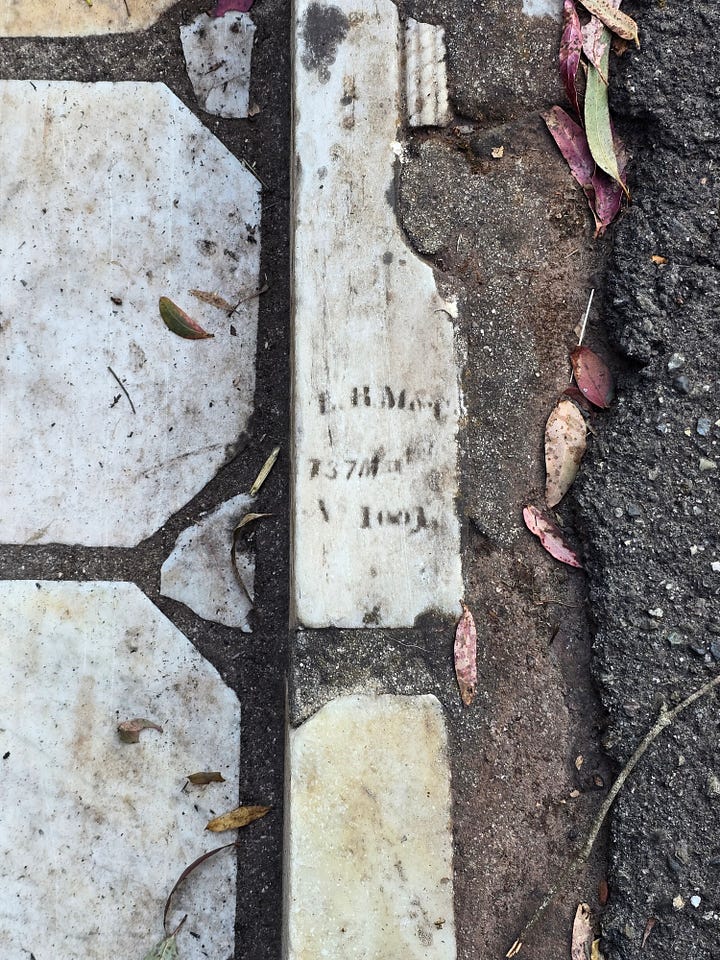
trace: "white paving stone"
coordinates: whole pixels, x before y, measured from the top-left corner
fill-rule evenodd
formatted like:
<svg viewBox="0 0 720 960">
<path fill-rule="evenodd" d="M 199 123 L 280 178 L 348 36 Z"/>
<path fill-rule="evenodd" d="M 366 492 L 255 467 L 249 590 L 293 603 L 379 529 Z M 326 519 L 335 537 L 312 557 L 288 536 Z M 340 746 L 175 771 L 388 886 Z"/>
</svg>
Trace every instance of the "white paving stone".
<svg viewBox="0 0 720 960">
<path fill-rule="evenodd" d="M 214 18 L 202 13 L 191 24 L 180 27 L 181 38 L 188 74 L 200 107 L 208 113 L 229 118 L 242 118 L 248 116 L 252 47 L 256 27 L 248 13 L 230 12 L 219 18 Z"/>
<path fill-rule="evenodd" d="M 244 515 L 250 512 L 254 501 L 248 495 L 239 495 L 221 505 L 198 522 L 181 533 L 172 552 L 161 568 L 161 594 L 184 603 L 202 617 L 247 632 L 251 632 L 248 615 L 252 607 L 255 566 L 253 554 L 238 543 L 236 550 L 236 572 L 231 555 L 234 530 Z"/>
<path fill-rule="evenodd" d="M 297 3 L 295 76 L 294 395 L 295 434 L 294 467 L 295 524 L 293 546 L 295 615 L 306 626 L 412 625 L 416 617 L 431 608 L 454 614 L 462 588 L 457 514 L 456 439 L 460 406 L 451 306 L 439 296 L 431 269 L 417 258 L 405 243 L 393 207 L 396 140 L 401 109 L 400 32 L 397 10 L 391 0 L 344 0 L 327 7 L 303 0 Z"/>
<path fill-rule="evenodd" d="M 3 204 L 3 233 L 0 258 L 0 439 L 2 458 L 0 470 L 0 543 L 51 542 L 130 546 L 144 539 L 202 488 L 229 457 L 252 412 L 258 299 L 246 301 L 230 321 L 227 312 L 190 295 L 193 288 L 215 294 L 233 303 L 257 288 L 259 265 L 259 183 L 163 84 L 2 81 L 0 85 L 0 185 Z M 158 297 L 167 295 L 216 336 L 212 340 L 191 341 L 178 338 L 163 325 L 158 312 Z M 123 394 L 109 367 L 123 383 L 130 399 Z"/>
<path fill-rule="evenodd" d="M 5 960 L 106 960 L 111 957 L 139 960 L 162 935 L 163 900 L 184 867 L 218 842 L 204 830 L 208 817 L 237 805 L 240 717 L 238 699 L 193 646 L 132 583 L 0 582 L 0 752 L 5 756 L 0 787 L 0 853 L 4 879 L 0 895 L 0 955 Z M 189 913 L 181 944 L 183 960 L 227 957 L 233 954 L 236 880 L 234 858 L 219 856 L 189 878 L 174 905 L 171 922 Z M 116 733 L 117 722 L 140 716 L 160 723 L 164 732 L 145 731 L 137 744 L 123 744 Z M 203 770 L 221 770 L 227 782 L 182 790 L 185 775 Z"/>
<path fill-rule="evenodd" d="M 75 36 L 136 31 L 152 25 L 160 15 L 171 7 L 177 0 L 92 0 L 92 5 L 85 0 L 3 0 L 0 4 L 0 36 Z"/>
<path fill-rule="evenodd" d="M 455 960 L 449 772 L 445 728 L 440 705 L 434 696 L 349 696 L 332 701 L 290 735 L 286 906 L 287 960 L 321 960 L 328 957 L 355 960 Z"/>
</svg>

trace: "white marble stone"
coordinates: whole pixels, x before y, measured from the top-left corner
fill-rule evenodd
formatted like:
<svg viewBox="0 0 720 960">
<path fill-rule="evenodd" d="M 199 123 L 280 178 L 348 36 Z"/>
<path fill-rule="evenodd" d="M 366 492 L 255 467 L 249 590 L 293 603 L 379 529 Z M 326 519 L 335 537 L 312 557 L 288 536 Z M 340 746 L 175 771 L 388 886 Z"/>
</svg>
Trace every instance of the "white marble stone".
<svg viewBox="0 0 720 960">
<path fill-rule="evenodd" d="M 248 116 L 252 47 L 256 27 L 248 13 L 230 12 L 219 18 L 214 18 L 202 13 L 191 24 L 182 26 L 180 32 L 187 70 L 196 97 L 201 108 L 211 114 L 229 118 L 242 118 Z"/>
<path fill-rule="evenodd" d="M 204 828 L 209 817 L 237 805 L 240 726 L 240 707 L 235 695 L 185 637 L 131 583 L 0 582 L 0 753 L 5 757 L 0 780 L 0 857 L 4 878 L 0 893 L 0 956 L 5 960 L 106 960 L 111 957 L 139 960 L 161 936 L 164 900 L 183 869 L 201 853 L 219 844 Z M 183 960 L 226 957 L 233 954 L 236 876 L 234 857 L 221 855 L 191 876 L 177 896 L 170 923 L 189 913 L 181 944 Z M 120 742 L 117 723 L 138 716 L 158 722 L 164 732 L 144 731 L 136 745 Z M 221 770 L 227 782 L 182 789 L 187 774 L 205 770 Z"/>
<path fill-rule="evenodd" d="M 230 455 L 252 412 L 258 300 L 249 298 L 230 319 L 225 311 L 191 296 L 192 288 L 214 293 L 233 303 L 257 288 L 259 265 L 259 183 L 163 84 L 2 81 L 0 85 L 0 167 L 3 231 L 0 259 L 0 503 L 0 543 L 51 542 L 130 546 L 148 536 L 208 482 Z M 186 341 L 167 330 L 159 315 L 158 301 L 164 294 L 216 336 L 202 341 Z M 126 397 L 110 371 L 124 383 Z"/>
<path fill-rule="evenodd" d="M 450 788 L 445 727 L 441 707 L 434 696 L 386 696 L 349 696 L 332 701 L 290 735 L 286 862 L 286 926 L 287 960 L 455 960 Z"/>
<path fill-rule="evenodd" d="M 523 0 L 522 5 L 522 11 L 525 15 L 537 17 L 549 16 L 555 19 L 560 19 L 562 11 L 562 0 Z"/>
<path fill-rule="evenodd" d="M 236 570 L 232 562 L 233 531 L 244 515 L 252 511 L 253 499 L 246 495 L 240 495 L 226 502 L 180 534 L 173 550 L 162 566 L 160 591 L 162 595 L 182 602 L 203 618 L 251 633 L 248 615 L 252 607 L 255 566 L 253 554 L 239 540 L 236 550 Z M 237 578 L 242 577 L 242 585 Z"/>
<path fill-rule="evenodd" d="M 396 6 L 389 0 L 341 0 L 327 8 L 302 0 L 296 6 L 297 45 L 294 82 L 295 216 L 293 285 L 294 303 L 294 482 L 293 594 L 296 621 L 308 627 L 382 625 L 395 627 L 413 624 L 416 617 L 431 608 L 454 615 L 462 590 L 457 513 L 456 438 L 460 406 L 451 306 L 438 293 L 432 271 L 407 247 L 393 208 L 396 139 L 401 108 L 400 31 Z"/>
<path fill-rule="evenodd" d="M 443 28 L 408 18 L 406 22 L 405 37 L 406 98 L 408 121 L 411 126 L 444 126 L 451 120 L 447 87 L 446 50 Z"/>
<path fill-rule="evenodd" d="M 75 36 L 136 31 L 150 26 L 177 0 L 92 0 L 92 5 L 85 0 L 3 0 L 0 4 L 0 36 Z"/>
</svg>

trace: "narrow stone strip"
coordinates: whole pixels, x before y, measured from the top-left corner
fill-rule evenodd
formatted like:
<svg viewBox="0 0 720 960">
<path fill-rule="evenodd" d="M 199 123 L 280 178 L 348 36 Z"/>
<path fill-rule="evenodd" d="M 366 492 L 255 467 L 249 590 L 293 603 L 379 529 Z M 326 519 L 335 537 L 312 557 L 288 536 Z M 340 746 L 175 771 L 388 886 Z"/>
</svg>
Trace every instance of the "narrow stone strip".
<svg viewBox="0 0 720 960">
<path fill-rule="evenodd" d="M 432 271 L 407 247 L 394 212 L 394 168 L 402 149 L 396 141 L 401 110 L 400 31 L 396 7 L 390 0 L 343 0 L 339 5 L 323 6 L 303 0 L 297 5 L 295 65 L 294 362 L 294 599 L 298 623 L 307 626 L 411 626 L 420 613 L 455 611 L 462 588 L 457 514 L 456 441 L 460 403 L 451 318 L 455 308 L 438 294 Z"/>
<path fill-rule="evenodd" d="M 329 703 L 289 736 L 289 803 L 287 847 L 287 960 L 313 960 L 324 957 L 370 960 L 401 957 L 405 960 L 452 960 L 455 956 L 449 772 L 445 728 L 441 706 L 434 696 L 344 696 Z"/>
</svg>

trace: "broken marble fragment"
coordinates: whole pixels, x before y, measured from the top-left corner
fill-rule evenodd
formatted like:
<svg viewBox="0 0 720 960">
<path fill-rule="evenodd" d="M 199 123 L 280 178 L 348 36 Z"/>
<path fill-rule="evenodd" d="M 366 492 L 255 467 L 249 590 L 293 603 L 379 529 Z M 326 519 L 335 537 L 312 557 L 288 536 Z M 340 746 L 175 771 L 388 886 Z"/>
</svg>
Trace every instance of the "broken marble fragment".
<svg viewBox="0 0 720 960">
<path fill-rule="evenodd" d="M 0 4 L 0 36 L 25 37 L 39 36 L 54 37 L 64 37 L 139 31 L 152 25 L 164 11 L 170 8 L 176 0 L 98 0 L 36 0 L 3 0 Z"/>
<path fill-rule="evenodd" d="M 180 30 L 187 71 L 200 107 L 210 114 L 228 118 L 242 118 L 248 116 L 252 48 L 255 30 L 255 25 L 247 13 L 230 12 L 217 19 L 201 13 L 191 24 L 182 26 Z"/>
<path fill-rule="evenodd" d="M 450 122 L 451 116 L 448 97 L 444 29 L 440 27 L 408 18 L 405 29 L 405 52 L 407 108 L 409 124 L 413 126 L 443 126 Z"/>
<path fill-rule="evenodd" d="M 235 567 L 232 562 L 233 531 L 244 515 L 251 510 L 253 499 L 246 495 L 240 495 L 224 503 L 179 535 L 173 550 L 161 568 L 161 594 L 183 603 L 205 619 L 251 633 L 248 615 L 252 607 L 255 565 L 252 553 L 239 537 L 235 552 Z"/>
</svg>

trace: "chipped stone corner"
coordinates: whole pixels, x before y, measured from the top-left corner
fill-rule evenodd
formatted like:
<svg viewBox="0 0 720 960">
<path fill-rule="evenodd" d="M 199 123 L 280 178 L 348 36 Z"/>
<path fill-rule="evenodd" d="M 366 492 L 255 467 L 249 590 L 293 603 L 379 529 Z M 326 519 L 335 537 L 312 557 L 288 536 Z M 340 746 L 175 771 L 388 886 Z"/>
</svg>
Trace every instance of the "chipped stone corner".
<svg viewBox="0 0 720 960">
<path fill-rule="evenodd" d="M 406 104 L 408 124 L 412 127 L 445 127 L 452 119 L 448 94 L 446 60 L 445 30 L 441 27 L 407 18 L 404 34 L 406 75 Z"/>
<path fill-rule="evenodd" d="M 93 0 L 92 4 L 81 0 L 3 0 L 0 12 L 0 37 L 75 37 L 115 33 L 135 32 L 151 27 L 176 0 L 132 0 L 131 5 L 122 0 Z"/>
<path fill-rule="evenodd" d="M 248 13 L 230 12 L 221 17 L 212 17 L 207 14 L 201 14 L 189 24 L 180 27 L 181 40 L 188 74 L 199 106 L 207 113 L 227 118 L 246 118 L 250 110 L 249 96 L 252 52 L 255 30 L 255 25 Z"/>
</svg>

